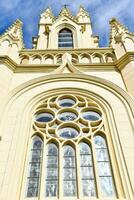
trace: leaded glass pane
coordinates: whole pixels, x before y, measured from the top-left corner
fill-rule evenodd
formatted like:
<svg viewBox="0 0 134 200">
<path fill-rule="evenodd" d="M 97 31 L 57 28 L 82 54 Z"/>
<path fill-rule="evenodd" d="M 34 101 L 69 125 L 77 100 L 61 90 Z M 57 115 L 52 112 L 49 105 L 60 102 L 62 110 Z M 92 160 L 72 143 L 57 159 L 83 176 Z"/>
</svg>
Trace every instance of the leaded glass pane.
<svg viewBox="0 0 134 200">
<path fill-rule="evenodd" d="M 57 148 L 55 144 L 53 143 L 52 143 L 48 145 L 48 155 L 57 156 L 58 149 Z"/>
<path fill-rule="evenodd" d="M 42 147 L 42 141 L 40 140 L 35 140 L 34 144 L 33 145 L 33 149 L 41 149 Z"/>
<path fill-rule="evenodd" d="M 86 111 L 82 113 L 82 117 L 86 120 L 91 121 L 96 121 L 100 119 L 101 118 L 100 114 L 94 111 Z"/>
<path fill-rule="evenodd" d="M 58 187 L 57 189 L 58 185 L 58 182 L 56 181 L 46 181 L 46 196 L 49 197 L 56 197 L 57 195 Z"/>
<path fill-rule="evenodd" d="M 32 165 L 31 163 L 30 172 L 30 177 L 39 177 L 40 173 L 40 163 L 33 163 Z"/>
<path fill-rule="evenodd" d="M 58 186 L 58 149 L 56 145 L 53 143 L 51 143 L 47 145 L 47 161 L 46 178 L 46 196 L 49 197 L 55 197 L 57 196 Z"/>
<path fill-rule="evenodd" d="M 83 196 L 91 197 L 92 196 L 96 196 L 96 191 L 95 187 L 94 174 L 92 160 L 92 156 L 91 149 L 89 145 L 85 143 L 81 143 L 79 144 L 80 154 L 81 170 L 81 178 L 82 188 Z"/>
<path fill-rule="evenodd" d="M 28 180 L 27 193 L 27 197 L 37 197 L 38 195 L 39 186 L 40 178 L 40 174 L 42 158 L 41 159 L 42 155 L 42 149 L 43 143 L 41 139 L 37 136 L 33 138 L 33 142 L 31 150 L 31 156 L 29 164 L 29 171 Z"/>
<path fill-rule="evenodd" d="M 71 167 L 75 167 L 75 158 L 73 157 L 64 157 L 64 167 L 68 167 L 66 168 Z"/>
<path fill-rule="evenodd" d="M 84 143 L 80 143 L 79 145 L 80 149 L 80 154 L 85 154 L 83 155 L 87 154 L 91 154 L 91 150 L 88 144 Z"/>
<path fill-rule="evenodd" d="M 74 102 L 76 101 L 70 98 L 63 98 L 65 99 L 60 99 L 59 102 L 58 102 L 61 107 L 73 107 L 71 106 L 75 105 L 76 102 Z"/>
<path fill-rule="evenodd" d="M 63 121 L 72 121 L 76 119 L 77 117 L 77 115 L 75 113 L 71 112 L 64 112 L 59 114 L 59 119 Z"/>
<path fill-rule="evenodd" d="M 97 159 L 99 161 L 109 161 L 107 150 L 107 149 L 102 148 L 100 149 L 96 149 Z"/>
<path fill-rule="evenodd" d="M 92 156 L 90 155 L 82 155 L 80 156 L 81 162 L 81 166 L 92 166 Z"/>
<path fill-rule="evenodd" d="M 43 113 L 41 113 L 36 115 L 36 118 L 35 116 L 36 121 L 41 122 L 48 122 L 52 121 L 54 117 L 51 113 L 47 112 Z"/>
<path fill-rule="evenodd" d="M 64 196 L 76 196 L 76 175 L 75 158 L 75 154 L 74 150 L 71 146 L 67 145 L 65 147 L 64 145 L 63 154 L 63 192 Z"/>
<path fill-rule="evenodd" d="M 76 181 L 64 181 L 64 187 L 63 191 L 64 189 L 63 193 L 64 191 L 64 196 L 69 196 L 67 197 L 72 196 L 76 196 Z"/>
<path fill-rule="evenodd" d="M 75 172 L 76 174 L 75 170 L 77 169 L 73 168 L 66 168 L 68 169 L 64 169 L 64 179 L 68 180 L 73 179 L 77 178 L 76 177 L 76 176 Z"/>
<path fill-rule="evenodd" d="M 65 146 L 64 147 L 64 156 L 70 157 L 71 156 L 75 156 L 75 154 L 74 150 L 71 146 L 67 145 Z"/>
<path fill-rule="evenodd" d="M 91 197 L 92 196 L 96 196 L 95 185 L 94 180 L 82 180 L 83 192 L 83 196 Z"/>
<path fill-rule="evenodd" d="M 58 161 L 57 156 L 50 156 L 47 163 L 47 167 L 56 168 L 58 167 Z"/>
<path fill-rule="evenodd" d="M 111 196 L 115 196 L 115 190 L 114 189 L 112 177 L 100 177 L 101 186 L 102 194 L 103 196 L 107 196 L 110 197 Z"/>
<path fill-rule="evenodd" d="M 81 173 L 82 179 L 93 179 L 94 178 L 93 169 L 92 167 L 81 167 Z"/>
<path fill-rule="evenodd" d="M 98 162 L 98 164 L 99 176 L 111 176 L 111 172 L 109 162 Z"/>
<path fill-rule="evenodd" d="M 38 195 L 38 191 L 39 179 L 37 178 L 29 178 L 28 181 L 27 197 L 36 197 Z"/>
<path fill-rule="evenodd" d="M 107 148 L 106 143 L 104 138 L 98 135 L 99 136 L 95 136 L 95 146 L 96 150 L 98 148 Z"/>
<path fill-rule="evenodd" d="M 55 168 L 48 168 L 47 171 L 47 179 L 52 179 L 53 180 L 58 178 L 58 170 Z"/>
<path fill-rule="evenodd" d="M 97 157 L 98 167 L 98 172 L 100 179 L 101 191 L 103 196 L 116 196 L 114 186 L 112 174 L 111 169 L 109 158 L 107 146 L 106 142 L 104 138 L 100 136 L 95 136 L 95 144 Z"/>
<path fill-rule="evenodd" d="M 79 134 L 78 130 L 76 128 L 70 127 L 66 127 L 62 128 L 58 130 L 58 134 L 62 137 L 66 139 L 69 139 L 77 137 Z"/>
</svg>

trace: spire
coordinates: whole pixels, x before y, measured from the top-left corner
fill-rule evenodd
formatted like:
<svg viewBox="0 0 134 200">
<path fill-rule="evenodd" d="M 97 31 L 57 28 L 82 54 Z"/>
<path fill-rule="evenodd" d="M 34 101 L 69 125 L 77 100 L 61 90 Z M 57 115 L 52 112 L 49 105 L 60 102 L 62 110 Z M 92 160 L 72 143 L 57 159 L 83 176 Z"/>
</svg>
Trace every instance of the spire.
<svg viewBox="0 0 134 200">
<path fill-rule="evenodd" d="M 0 38 L 6 37 L 7 36 L 14 41 L 18 42 L 16 43 L 20 42 L 21 48 L 24 48 L 23 35 L 22 26 L 23 24 L 18 18 L 5 32 Z"/>
<path fill-rule="evenodd" d="M 67 7 L 67 5 L 64 5 L 64 6 L 61 10 L 59 14 L 59 18 L 60 17 L 66 16 L 70 18 L 74 18 L 70 11 Z"/>
<path fill-rule="evenodd" d="M 110 45 L 111 43 L 114 38 L 116 42 L 120 42 L 120 41 L 122 37 L 125 33 L 129 33 L 128 28 L 119 22 L 117 19 L 113 18 L 110 20 L 111 29 L 110 34 Z"/>
<path fill-rule="evenodd" d="M 47 9 L 43 11 L 41 15 L 41 20 L 42 18 L 41 22 L 50 23 L 48 22 L 53 22 L 54 20 L 54 16 L 50 7 L 47 8 Z"/>
<path fill-rule="evenodd" d="M 80 6 L 79 10 L 77 14 L 76 19 L 79 20 L 77 21 L 81 23 L 86 22 L 90 22 L 90 18 L 89 14 L 85 9 L 83 6 Z"/>
<path fill-rule="evenodd" d="M 113 18 L 110 22 L 111 27 L 110 36 L 110 46 L 114 48 L 115 50 L 115 51 L 117 58 L 119 58 L 125 54 L 127 52 L 134 51 L 134 33 L 129 32 L 128 28 L 119 22 L 117 19 Z"/>
</svg>

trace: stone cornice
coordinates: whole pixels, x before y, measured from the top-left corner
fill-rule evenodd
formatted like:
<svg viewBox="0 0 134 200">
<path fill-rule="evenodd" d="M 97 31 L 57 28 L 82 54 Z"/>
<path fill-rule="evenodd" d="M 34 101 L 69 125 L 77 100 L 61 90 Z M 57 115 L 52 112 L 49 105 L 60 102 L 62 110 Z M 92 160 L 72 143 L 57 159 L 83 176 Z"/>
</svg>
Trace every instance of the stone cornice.
<svg viewBox="0 0 134 200">
<path fill-rule="evenodd" d="M 1 56 L 0 54 L 0 64 L 4 64 L 10 69 L 13 71 L 15 71 L 15 70 L 18 65 L 17 63 L 12 60 L 9 56 Z"/>
<path fill-rule="evenodd" d="M 129 52 L 124 55 L 118 60 L 112 63 L 100 63 L 80 64 L 74 64 L 74 66 L 83 72 L 83 73 L 92 70 L 112 70 L 121 71 L 129 62 L 134 61 L 134 52 Z M 14 72 L 16 73 L 27 72 L 42 72 L 49 73 L 53 71 L 59 67 L 61 65 L 57 64 L 50 64 L 52 65 L 44 64 L 39 64 L 41 65 L 35 64 L 30 64 L 26 65 L 18 64 L 10 58 L 7 56 L 0 56 L 0 64 L 4 64 L 10 69 Z M 82 53 L 81 50 L 80 52 Z"/>
<path fill-rule="evenodd" d="M 119 59 L 115 62 L 116 67 L 121 71 L 129 62 L 134 61 L 134 52 L 128 52 Z"/>
<path fill-rule="evenodd" d="M 106 52 L 107 54 L 108 50 L 110 52 L 114 52 L 114 49 L 109 47 L 105 47 L 107 48 L 85 48 L 81 49 L 83 48 L 77 49 L 79 48 L 75 49 L 70 49 L 72 50 L 68 49 L 49 49 L 43 50 L 45 49 L 41 50 L 31 49 L 26 49 L 19 51 L 20 55 L 31 54 L 48 54 L 55 53 L 57 54 L 69 52 L 67 53 L 85 53 L 85 51 L 87 52 L 94 53 L 98 53 L 96 52 L 101 53 L 102 51 L 102 53 Z"/>
</svg>

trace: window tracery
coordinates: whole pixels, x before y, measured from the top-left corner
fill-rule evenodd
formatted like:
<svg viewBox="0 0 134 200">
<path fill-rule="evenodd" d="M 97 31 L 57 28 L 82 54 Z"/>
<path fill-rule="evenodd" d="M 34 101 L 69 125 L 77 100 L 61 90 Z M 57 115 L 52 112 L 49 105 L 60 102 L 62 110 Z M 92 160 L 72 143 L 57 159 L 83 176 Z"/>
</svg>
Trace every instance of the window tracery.
<svg viewBox="0 0 134 200">
<path fill-rule="evenodd" d="M 107 135 L 104 131 L 104 114 L 99 104 L 94 100 L 86 96 L 66 94 L 68 95 L 59 95 L 51 97 L 42 101 L 37 108 L 33 117 L 33 124 L 34 130 L 43 136 L 47 144 L 43 154 L 43 159 L 41 156 L 43 141 L 37 136 L 33 138 L 32 157 L 34 157 L 34 146 L 36 141 L 40 141 L 40 154 L 38 153 L 36 164 L 36 168 L 35 175 L 39 175 L 35 177 L 31 174 L 29 175 L 28 180 L 27 197 L 37 197 L 39 194 L 40 180 L 42 179 L 41 174 L 41 170 L 44 170 L 45 178 L 45 183 L 41 182 L 45 187 L 44 191 L 46 199 L 47 198 L 75 197 L 81 196 L 82 197 L 92 197 L 96 198 L 105 197 L 116 198 L 116 191 L 108 149 L 106 139 Z M 30 170 L 31 172 L 34 165 L 30 160 Z M 40 165 L 44 159 L 45 161 L 45 167 Z M 37 181 L 33 181 L 31 186 L 32 177 Z M 97 189 L 100 188 L 101 192 L 99 194 Z M 58 186 L 62 183 L 62 188 Z M 79 172 L 79 178 L 77 177 Z"/>
</svg>

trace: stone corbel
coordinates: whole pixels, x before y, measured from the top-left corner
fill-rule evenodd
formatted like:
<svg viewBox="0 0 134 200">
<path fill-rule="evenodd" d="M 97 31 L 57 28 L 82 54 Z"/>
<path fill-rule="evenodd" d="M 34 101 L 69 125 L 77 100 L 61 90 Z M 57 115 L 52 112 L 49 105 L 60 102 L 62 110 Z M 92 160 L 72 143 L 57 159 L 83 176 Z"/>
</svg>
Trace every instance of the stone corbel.
<svg viewBox="0 0 134 200">
<path fill-rule="evenodd" d="M 84 24 L 85 25 L 81 25 L 81 29 L 79 30 L 83 33 L 82 34 L 86 31 L 86 25 Z"/>
</svg>

